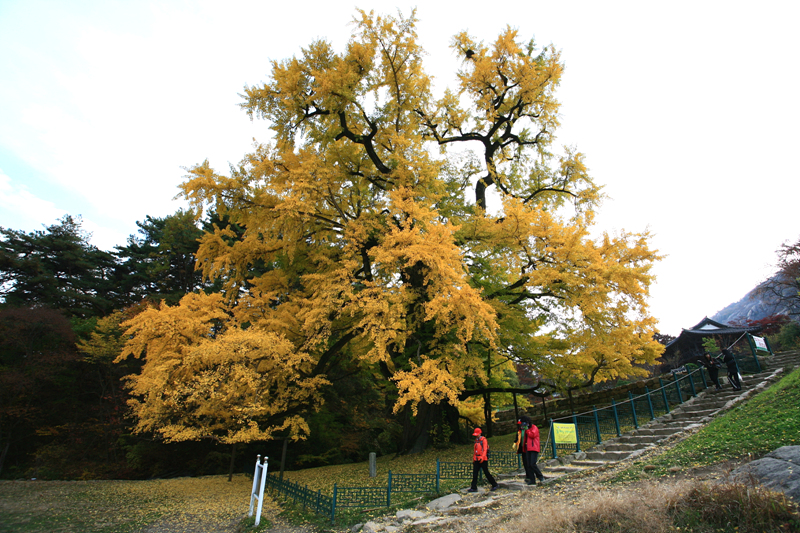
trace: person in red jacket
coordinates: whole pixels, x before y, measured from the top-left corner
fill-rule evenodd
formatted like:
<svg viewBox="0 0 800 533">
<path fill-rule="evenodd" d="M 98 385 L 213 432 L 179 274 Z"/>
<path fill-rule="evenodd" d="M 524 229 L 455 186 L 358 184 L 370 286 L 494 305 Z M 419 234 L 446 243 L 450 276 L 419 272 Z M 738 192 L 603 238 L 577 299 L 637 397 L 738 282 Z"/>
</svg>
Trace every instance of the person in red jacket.
<svg viewBox="0 0 800 533">
<path fill-rule="evenodd" d="M 523 425 L 524 430 L 523 449 L 527 460 L 524 463 L 526 470 L 527 484 L 536 485 L 536 480 L 543 482 L 545 478 L 537 464 L 540 451 L 540 439 L 538 427 L 528 419 Z"/>
<path fill-rule="evenodd" d="M 473 459 L 473 474 L 471 486 L 468 492 L 477 492 L 477 484 L 479 472 L 482 470 L 488 482 L 490 483 L 492 491 L 496 490 L 499 486 L 494 478 L 490 473 L 488 469 L 488 442 L 486 438 L 482 436 L 482 429 L 476 428 L 473 433 L 475 439 Z"/>
</svg>

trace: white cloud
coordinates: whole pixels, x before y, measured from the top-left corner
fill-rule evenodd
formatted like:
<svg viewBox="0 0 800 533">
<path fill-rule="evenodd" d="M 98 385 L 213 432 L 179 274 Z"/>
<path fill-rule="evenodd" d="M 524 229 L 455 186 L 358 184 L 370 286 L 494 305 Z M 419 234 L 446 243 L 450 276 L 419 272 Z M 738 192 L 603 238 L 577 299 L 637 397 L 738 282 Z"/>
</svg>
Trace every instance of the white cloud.
<svg viewBox="0 0 800 533">
<path fill-rule="evenodd" d="M 11 229 L 26 229 L 26 231 L 32 231 L 53 222 L 62 217 L 65 213 L 56 207 L 54 203 L 37 197 L 24 187 L 15 182 L 0 168 L 0 209 L 3 213 L 1 225 Z"/>
</svg>

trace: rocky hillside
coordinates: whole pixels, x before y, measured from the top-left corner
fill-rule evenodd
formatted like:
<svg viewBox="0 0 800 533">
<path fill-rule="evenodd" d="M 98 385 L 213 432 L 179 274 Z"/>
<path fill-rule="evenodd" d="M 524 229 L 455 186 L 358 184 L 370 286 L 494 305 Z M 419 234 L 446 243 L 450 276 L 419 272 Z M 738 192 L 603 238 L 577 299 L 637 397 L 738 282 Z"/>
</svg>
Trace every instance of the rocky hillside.
<svg viewBox="0 0 800 533">
<path fill-rule="evenodd" d="M 800 306 L 796 303 L 792 306 L 786 304 L 786 299 L 781 299 L 772 292 L 764 288 L 775 281 L 775 276 L 757 286 L 738 301 L 729 305 L 715 314 L 711 318 L 716 321 L 727 324 L 749 320 L 756 321 L 777 314 L 797 315 L 800 311 Z M 796 297 L 796 289 L 787 286 L 784 290 L 786 298 Z M 795 298 L 795 302 L 799 301 Z"/>
</svg>

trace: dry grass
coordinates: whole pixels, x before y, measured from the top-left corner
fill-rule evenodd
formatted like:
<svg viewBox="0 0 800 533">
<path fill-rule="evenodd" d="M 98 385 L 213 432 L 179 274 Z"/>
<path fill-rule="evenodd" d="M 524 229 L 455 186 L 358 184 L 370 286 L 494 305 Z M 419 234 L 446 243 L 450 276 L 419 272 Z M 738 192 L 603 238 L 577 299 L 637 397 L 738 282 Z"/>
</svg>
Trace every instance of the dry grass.
<svg viewBox="0 0 800 533">
<path fill-rule="evenodd" d="M 494 515 L 491 520 L 467 520 L 444 530 L 531 533 L 660 533 L 682 531 L 697 533 L 747 533 L 800 532 L 800 517 L 796 507 L 781 494 L 739 484 L 702 482 L 687 479 L 658 483 L 650 481 L 615 489 L 587 486 L 582 489 L 571 490 L 553 489 L 546 492 L 532 491 L 520 495 L 514 505 L 506 506 L 507 511 Z"/>
<path fill-rule="evenodd" d="M 677 526 L 681 526 L 685 530 L 696 531 L 701 533 L 733 528 L 737 532 L 743 533 L 800 531 L 800 516 L 797 511 L 797 507 L 781 493 L 773 492 L 758 486 L 750 486 L 739 483 L 725 483 L 712 485 L 702 484 L 692 487 L 690 491 L 676 501 L 671 512 Z"/>
<path fill-rule="evenodd" d="M 658 533 L 670 531 L 668 515 L 663 499 L 686 489 L 680 484 L 668 489 L 649 484 L 642 486 L 617 490 L 606 489 L 571 491 L 551 491 L 547 495 L 531 491 L 520 496 L 520 504 L 514 516 L 506 516 L 498 519 L 498 523 L 487 529 L 497 528 L 502 521 L 502 530 L 529 533 L 612 531 L 620 533 Z"/>
</svg>

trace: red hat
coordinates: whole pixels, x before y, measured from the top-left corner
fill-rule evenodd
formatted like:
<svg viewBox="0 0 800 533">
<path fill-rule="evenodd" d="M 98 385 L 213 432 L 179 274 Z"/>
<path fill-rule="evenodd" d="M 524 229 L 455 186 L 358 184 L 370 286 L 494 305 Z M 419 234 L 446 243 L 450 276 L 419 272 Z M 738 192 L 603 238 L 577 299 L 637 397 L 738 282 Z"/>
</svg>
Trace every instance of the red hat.
<svg viewBox="0 0 800 533">
<path fill-rule="evenodd" d="M 473 433 L 473 436 L 478 436 L 482 434 L 482 430 L 480 428 L 476 428 Z"/>
</svg>

